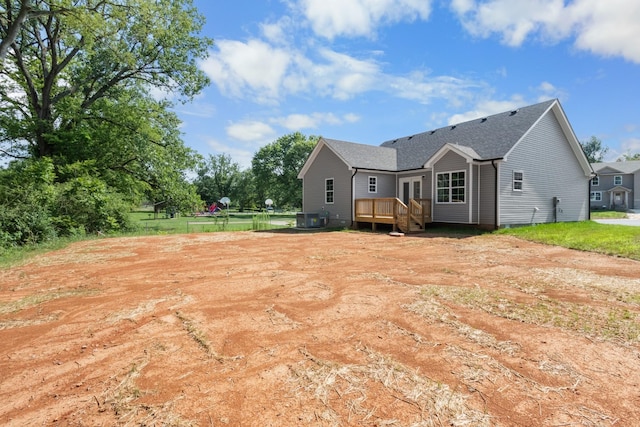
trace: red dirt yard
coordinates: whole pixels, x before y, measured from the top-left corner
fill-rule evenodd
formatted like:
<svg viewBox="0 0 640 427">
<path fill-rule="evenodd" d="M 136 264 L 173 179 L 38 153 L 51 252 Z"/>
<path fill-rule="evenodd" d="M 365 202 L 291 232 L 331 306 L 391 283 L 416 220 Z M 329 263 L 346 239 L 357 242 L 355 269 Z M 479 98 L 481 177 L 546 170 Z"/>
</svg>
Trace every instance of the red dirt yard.
<svg viewBox="0 0 640 427">
<path fill-rule="evenodd" d="M 28 263 L 0 271 L 0 424 L 6 426 L 48 425 L 65 426 L 225 426 L 577 426 L 640 425 L 640 262 L 525 242 L 511 237 L 490 235 L 457 238 L 425 234 L 401 237 L 357 232 L 296 233 L 290 232 L 235 232 L 89 240 L 31 259 Z"/>
</svg>

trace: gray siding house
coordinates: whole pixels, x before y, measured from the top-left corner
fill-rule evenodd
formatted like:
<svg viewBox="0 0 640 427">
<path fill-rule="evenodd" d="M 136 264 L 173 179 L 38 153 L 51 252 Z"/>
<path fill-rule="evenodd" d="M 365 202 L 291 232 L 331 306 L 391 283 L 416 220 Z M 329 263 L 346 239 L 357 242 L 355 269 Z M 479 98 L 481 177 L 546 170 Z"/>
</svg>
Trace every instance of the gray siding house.
<svg viewBox="0 0 640 427">
<path fill-rule="evenodd" d="M 378 146 L 321 138 L 298 175 L 303 181 L 303 211 L 323 213 L 333 226 L 351 226 L 361 222 L 394 224 L 404 231 L 423 228 L 426 222 L 467 224 L 493 228 L 539 223 L 587 220 L 590 212 L 589 193 L 593 171 L 558 100 L 550 100 L 535 105 L 384 142 Z"/>
<path fill-rule="evenodd" d="M 640 161 L 628 161 L 624 162 L 594 163 L 591 165 L 597 176 L 593 177 L 591 181 L 590 203 L 592 208 L 597 209 L 634 210 L 640 209 Z"/>
</svg>

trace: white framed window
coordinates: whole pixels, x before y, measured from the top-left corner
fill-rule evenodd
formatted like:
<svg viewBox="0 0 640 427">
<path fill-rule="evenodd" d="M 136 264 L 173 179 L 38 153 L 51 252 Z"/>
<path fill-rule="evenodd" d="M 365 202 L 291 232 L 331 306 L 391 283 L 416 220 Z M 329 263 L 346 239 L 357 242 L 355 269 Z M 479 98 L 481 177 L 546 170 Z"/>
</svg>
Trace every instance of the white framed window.
<svg viewBox="0 0 640 427">
<path fill-rule="evenodd" d="M 614 185 L 622 185 L 622 176 L 618 175 L 614 176 Z"/>
<path fill-rule="evenodd" d="M 591 183 L 592 186 L 599 186 L 599 176 L 596 176 L 592 178 Z"/>
<path fill-rule="evenodd" d="M 513 191 L 522 191 L 523 189 L 523 177 L 524 179 L 523 171 L 513 171 L 513 179 L 512 177 L 513 183 Z"/>
<path fill-rule="evenodd" d="M 465 171 L 457 171 L 455 172 L 450 172 L 438 173 L 436 179 L 436 186 L 437 194 L 436 203 L 465 203 Z"/>
<path fill-rule="evenodd" d="M 590 201 L 602 201 L 602 192 L 598 191 L 594 191 L 590 192 Z"/>
<path fill-rule="evenodd" d="M 371 193 L 377 193 L 377 176 L 369 176 L 368 179 L 368 192 Z"/>
<path fill-rule="evenodd" d="M 334 202 L 334 179 L 332 178 L 329 178 L 325 179 L 325 203 L 328 204 L 333 204 Z"/>
</svg>

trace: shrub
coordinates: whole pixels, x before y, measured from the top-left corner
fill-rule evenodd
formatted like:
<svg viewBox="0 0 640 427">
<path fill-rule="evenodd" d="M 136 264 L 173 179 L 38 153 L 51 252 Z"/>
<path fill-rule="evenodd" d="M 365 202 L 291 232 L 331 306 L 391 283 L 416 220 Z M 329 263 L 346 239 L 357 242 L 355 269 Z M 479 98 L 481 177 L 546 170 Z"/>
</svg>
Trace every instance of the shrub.
<svg viewBox="0 0 640 427">
<path fill-rule="evenodd" d="M 55 177 L 53 164 L 50 159 L 41 159 L 37 160 L 29 160 L 11 163 L 7 169 L 0 170 L 0 248 L 4 248 L 42 242 L 56 237 L 56 231 L 50 215 L 49 208 L 54 197 L 55 191 L 54 179 Z"/>
</svg>

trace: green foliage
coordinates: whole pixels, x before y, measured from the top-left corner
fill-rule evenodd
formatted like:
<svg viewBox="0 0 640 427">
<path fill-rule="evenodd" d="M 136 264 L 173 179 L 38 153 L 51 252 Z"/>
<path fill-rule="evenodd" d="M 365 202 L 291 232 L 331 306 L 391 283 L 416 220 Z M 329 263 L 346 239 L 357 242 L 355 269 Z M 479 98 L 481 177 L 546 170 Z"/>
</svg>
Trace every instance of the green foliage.
<svg viewBox="0 0 640 427">
<path fill-rule="evenodd" d="M 4 246 L 40 241 L 57 233 L 72 235 L 128 229 L 127 218 L 128 206 L 145 199 L 180 210 L 191 211 L 203 204 L 185 175 L 195 167 L 198 156 L 180 140 L 179 121 L 167 101 L 157 101 L 150 91 L 163 91 L 183 100 L 192 98 L 209 82 L 197 62 L 206 56 L 212 41 L 198 35 L 204 22 L 190 0 L 137 0 L 105 1 L 31 0 L 25 17 L 17 19 L 22 2 L 7 2 L 0 5 L 0 40 L 13 40 L 0 71 L 0 156 L 17 159 L 41 159 L 49 168 L 48 172 L 41 170 L 26 177 L 17 170 L 8 171 L 5 180 L 16 179 L 14 186 L 37 189 L 25 194 L 4 184 L 1 195 L 7 202 L 3 204 L 0 244 Z M 42 181 L 48 182 L 48 188 L 37 187 Z M 20 29 L 9 35 L 9 27 Z"/>
<path fill-rule="evenodd" d="M 252 169 L 248 169 L 240 172 L 238 178 L 238 183 L 232 201 L 237 201 L 237 205 L 241 213 L 246 209 L 255 209 L 259 207 L 262 208 L 265 200 L 259 200 L 257 197 L 255 181 Z"/>
<path fill-rule="evenodd" d="M 10 163 L 8 168 L 0 171 L 0 250 L 15 246 L 38 243 L 56 237 L 56 231 L 49 213 L 49 208 L 55 197 L 54 176 L 53 162 L 49 159 L 41 159 Z"/>
<path fill-rule="evenodd" d="M 281 137 L 277 140 L 261 148 L 254 156 L 252 160 L 252 168 L 255 178 L 257 196 L 262 202 L 268 198 L 274 200 L 276 206 L 283 208 L 291 208 L 302 207 L 302 182 L 296 177 L 317 143 L 319 137 L 313 136 L 307 137 L 300 133 L 296 132 Z"/>
<path fill-rule="evenodd" d="M 87 233 L 111 233 L 130 230 L 133 226 L 129 219 L 130 205 L 124 201 L 121 195 L 108 187 L 100 178 L 84 175 L 69 180 L 59 186 L 53 209 L 54 221 L 60 235 L 66 236 L 83 235 Z"/>
<path fill-rule="evenodd" d="M 495 233 L 513 235 L 524 239 L 581 250 L 594 252 L 640 260 L 640 227 L 617 225 L 607 225 L 589 221 L 570 223 L 556 223 L 499 230 Z"/>
<path fill-rule="evenodd" d="M 268 213 L 260 213 L 252 217 L 252 230 L 258 231 L 261 230 L 267 230 L 271 228 L 270 217 Z"/>
<path fill-rule="evenodd" d="M 130 219 L 129 213 L 131 205 L 116 191 L 92 173 L 95 167 L 94 162 L 77 163 L 60 168 L 60 175 L 65 177 L 65 182 L 57 182 L 52 159 L 43 158 L 11 163 L 8 169 L 0 170 L 0 250 L 23 245 L 37 244 L 65 236 L 82 236 L 88 233 L 110 233 L 131 230 L 134 226 Z"/>
<path fill-rule="evenodd" d="M 592 163 L 602 162 L 604 157 L 608 151 L 608 147 L 602 145 L 602 141 L 598 138 L 596 136 L 592 136 L 589 141 L 584 141 L 580 143 L 585 154 L 589 162 Z"/>
<path fill-rule="evenodd" d="M 617 161 L 636 161 L 640 160 L 640 153 L 630 154 L 632 153 L 624 153 L 620 158 L 619 157 Z"/>
<path fill-rule="evenodd" d="M 208 159 L 201 164 L 197 171 L 197 178 L 193 181 L 198 195 L 209 205 L 220 200 L 222 197 L 228 197 L 232 202 L 237 202 L 237 191 L 239 187 L 241 176 L 240 168 L 238 164 L 232 161 L 230 156 L 226 154 L 220 154 L 216 155 L 209 155 Z"/>
</svg>

